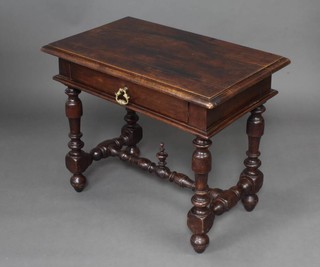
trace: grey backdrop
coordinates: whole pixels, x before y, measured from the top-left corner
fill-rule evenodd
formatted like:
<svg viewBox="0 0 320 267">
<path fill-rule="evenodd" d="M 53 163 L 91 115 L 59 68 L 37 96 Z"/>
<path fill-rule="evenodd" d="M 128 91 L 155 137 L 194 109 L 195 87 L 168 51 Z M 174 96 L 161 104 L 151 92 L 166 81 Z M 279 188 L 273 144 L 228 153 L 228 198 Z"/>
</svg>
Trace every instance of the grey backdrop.
<svg viewBox="0 0 320 267">
<path fill-rule="evenodd" d="M 0 266 L 241 266 L 319 266 L 320 258 L 320 207 L 320 143 L 319 139 L 320 127 L 319 87 L 320 79 L 320 0 L 281 0 L 193 1 L 187 0 L 171 1 L 129 0 L 71 0 L 0 0 L 0 76 L 1 80 L 0 133 Z M 265 183 L 260 195 L 261 201 L 253 213 L 247 213 L 240 206 L 216 220 L 210 234 L 211 244 L 204 254 L 196 256 L 189 243 L 190 233 L 186 226 L 186 214 L 190 207 L 191 194 L 111 159 L 97 164 L 86 172 L 90 182 L 89 188 L 80 194 L 75 193 L 68 184 L 69 175 L 64 166 L 64 156 L 67 150 L 67 122 L 64 116 L 64 86 L 50 79 L 57 71 L 57 59 L 39 52 L 42 45 L 112 21 L 128 15 L 276 53 L 291 58 L 292 64 L 274 76 L 273 87 L 281 93 L 267 104 L 265 136 L 262 141 L 262 170 L 265 174 Z M 246 148 L 245 123 L 246 117 L 213 138 L 212 152 L 215 166 L 209 181 L 212 186 L 228 187 L 235 183 L 241 170 Z M 190 174 L 190 156 L 193 150 L 191 135 L 141 116 L 145 138 L 141 143 L 142 154 L 153 159 L 160 141 L 165 141 L 169 154 L 169 167 Z M 105 138 L 116 136 L 122 124 L 123 110 L 84 93 L 80 95 L 84 104 L 83 131 L 87 150 Z"/>
</svg>

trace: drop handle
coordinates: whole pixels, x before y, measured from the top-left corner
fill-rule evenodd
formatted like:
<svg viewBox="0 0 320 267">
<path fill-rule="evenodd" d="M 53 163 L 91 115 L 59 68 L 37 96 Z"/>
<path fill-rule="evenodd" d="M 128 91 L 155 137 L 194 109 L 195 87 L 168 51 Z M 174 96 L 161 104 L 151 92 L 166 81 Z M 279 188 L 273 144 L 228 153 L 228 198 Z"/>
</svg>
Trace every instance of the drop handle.
<svg viewBox="0 0 320 267">
<path fill-rule="evenodd" d="M 127 86 L 122 88 L 118 88 L 120 89 L 115 93 L 115 99 L 118 104 L 123 105 L 127 105 L 129 102 L 130 97 L 127 92 L 128 90 Z"/>
</svg>

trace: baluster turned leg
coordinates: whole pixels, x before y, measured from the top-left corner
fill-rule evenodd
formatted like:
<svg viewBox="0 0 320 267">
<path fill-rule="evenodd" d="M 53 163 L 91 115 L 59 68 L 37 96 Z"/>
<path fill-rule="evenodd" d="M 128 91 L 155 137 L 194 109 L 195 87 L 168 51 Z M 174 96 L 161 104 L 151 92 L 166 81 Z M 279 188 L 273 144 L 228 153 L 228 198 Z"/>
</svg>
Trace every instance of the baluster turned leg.
<svg viewBox="0 0 320 267">
<path fill-rule="evenodd" d="M 192 168 L 195 174 L 195 193 L 191 200 L 194 207 L 189 211 L 187 223 L 189 228 L 193 234 L 190 240 L 192 245 L 196 252 L 201 253 L 205 250 L 209 243 L 209 238 L 207 235 L 213 224 L 214 219 L 214 215 L 208 207 L 210 200 L 208 189 L 209 188 L 207 182 L 208 178 L 208 174 L 211 169 L 211 154 L 208 148 L 211 144 L 211 141 L 198 137 L 193 141 L 196 148 L 192 158 Z"/>
<path fill-rule="evenodd" d="M 122 127 L 122 131 L 121 131 L 123 136 L 128 136 L 128 138 L 126 141 L 127 149 L 126 147 L 126 152 L 130 154 L 135 156 L 139 156 L 140 155 L 140 151 L 136 144 L 140 142 L 142 138 L 143 135 L 141 126 L 137 123 L 139 119 L 139 118 L 135 111 L 132 110 L 127 108 L 127 113 L 124 118 L 127 124 Z"/>
<path fill-rule="evenodd" d="M 263 182 L 263 173 L 258 169 L 261 165 L 261 161 L 258 157 L 260 156 L 259 147 L 261 137 L 264 132 L 264 120 L 261 114 L 265 111 L 265 107 L 262 105 L 251 111 L 251 114 L 247 122 L 247 132 L 248 138 L 249 148 L 247 152 L 247 158 L 244 162 L 245 168 L 241 175 L 239 184 L 243 186 L 244 192 L 242 199 L 242 203 L 247 211 L 252 211 L 255 207 L 258 202 L 258 197 L 256 193 L 261 189 Z"/>
<path fill-rule="evenodd" d="M 66 115 L 69 120 L 70 131 L 69 136 L 71 140 L 68 144 L 70 150 L 66 156 L 66 166 L 73 175 L 70 180 L 70 182 L 73 187 L 77 192 L 81 192 L 84 188 L 86 184 L 86 177 L 82 174 L 92 162 L 92 158 L 89 154 L 82 151 L 84 144 L 81 140 L 82 134 L 80 130 L 80 122 L 82 114 L 82 105 L 81 101 L 78 97 L 81 91 L 76 89 L 67 88 L 65 92 L 68 96 L 68 99 L 66 103 Z"/>
</svg>

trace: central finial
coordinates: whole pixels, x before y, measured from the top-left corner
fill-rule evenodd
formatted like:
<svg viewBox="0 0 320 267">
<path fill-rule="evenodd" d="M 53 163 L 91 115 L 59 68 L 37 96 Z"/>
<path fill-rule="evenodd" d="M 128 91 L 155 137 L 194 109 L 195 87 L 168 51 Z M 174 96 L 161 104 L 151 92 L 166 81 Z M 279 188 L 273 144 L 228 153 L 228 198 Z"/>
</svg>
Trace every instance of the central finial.
<svg viewBox="0 0 320 267">
<path fill-rule="evenodd" d="M 168 156 L 169 155 L 165 152 L 164 143 L 161 142 L 160 145 L 160 150 L 156 155 L 159 161 L 158 164 L 160 167 L 164 167 L 167 164 L 166 159 Z"/>
</svg>

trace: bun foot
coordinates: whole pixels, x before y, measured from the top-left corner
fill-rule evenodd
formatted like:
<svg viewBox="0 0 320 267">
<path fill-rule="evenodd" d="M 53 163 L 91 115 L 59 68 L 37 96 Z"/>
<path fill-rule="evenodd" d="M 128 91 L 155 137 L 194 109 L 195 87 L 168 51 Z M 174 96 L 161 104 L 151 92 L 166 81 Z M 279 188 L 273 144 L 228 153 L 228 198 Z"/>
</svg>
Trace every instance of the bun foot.
<svg viewBox="0 0 320 267">
<path fill-rule="evenodd" d="M 199 253 L 203 253 L 208 245 L 209 243 L 209 237 L 205 234 L 195 234 L 193 235 L 192 235 L 190 240 L 191 244 L 196 252 Z"/>
<path fill-rule="evenodd" d="M 242 202 L 245 208 L 248 212 L 250 212 L 254 209 L 257 204 L 259 200 L 257 195 L 255 194 L 251 194 L 253 195 L 248 195 L 243 198 L 242 197 Z"/>
<path fill-rule="evenodd" d="M 73 175 L 70 179 L 70 182 L 72 186 L 75 190 L 75 191 L 80 192 L 82 192 L 86 185 L 86 180 L 85 176 L 84 176 L 81 174 L 77 174 Z"/>
</svg>

